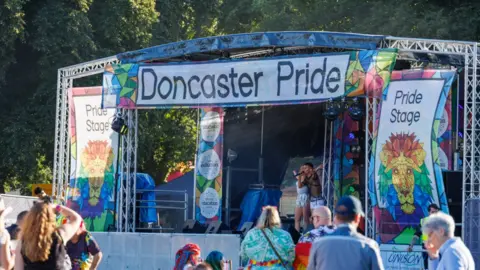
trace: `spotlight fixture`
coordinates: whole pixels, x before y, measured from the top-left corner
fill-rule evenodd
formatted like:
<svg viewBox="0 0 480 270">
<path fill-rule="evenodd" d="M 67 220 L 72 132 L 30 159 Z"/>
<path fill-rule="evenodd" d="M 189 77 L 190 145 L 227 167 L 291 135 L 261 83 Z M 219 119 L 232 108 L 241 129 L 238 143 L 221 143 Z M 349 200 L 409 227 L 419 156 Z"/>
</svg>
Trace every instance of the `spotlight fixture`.
<svg viewBox="0 0 480 270">
<path fill-rule="evenodd" d="M 361 121 L 361 120 L 364 115 L 364 111 L 358 99 L 359 98 L 354 98 L 354 100 L 351 106 L 349 107 L 348 112 L 350 117 L 355 121 Z"/>
<path fill-rule="evenodd" d="M 113 130 L 118 133 L 123 135 L 127 133 L 128 129 L 127 125 L 126 125 L 121 113 L 119 111 L 115 116 L 112 122 L 111 126 L 112 130 Z"/>
<path fill-rule="evenodd" d="M 233 151 L 235 150 L 229 149 L 228 148 L 227 155 L 227 161 L 228 159 L 229 163 L 231 163 L 236 160 L 238 156 L 237 152 Z"/>
<path fill-rule="evenodd" d="M 334 121 L 338 116 L 340 112 L 338 106 L 333 101 L 333 99 L 330 99 L 327 105 L 327 107 L 323 114 L 326 119 L 332 121 Z"/>
</svg>

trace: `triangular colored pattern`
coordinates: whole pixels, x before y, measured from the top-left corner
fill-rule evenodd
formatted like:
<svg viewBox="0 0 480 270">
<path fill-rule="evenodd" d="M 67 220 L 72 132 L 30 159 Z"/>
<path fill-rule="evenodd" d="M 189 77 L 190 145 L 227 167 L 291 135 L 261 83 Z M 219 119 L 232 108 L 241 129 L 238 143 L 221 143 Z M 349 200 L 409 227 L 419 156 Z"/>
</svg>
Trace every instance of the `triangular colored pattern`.
<svg viewBox="0 0 480 270">
<path fill-rule="evenodd" d="M 123 87 L 120 93 L 120 96 L 123 97 L 129 97 L 133 91 L 133 88 L 131 88 Z"/>
<path fill-rule="evenodd" d="M 118 86 L 120 86 L 120 83 L 116 75 L 112 76 L 112 85 L 116 88 Z"/>
<path fill-rule="evenodd" d="M 138 75 L 139 65 L 137 64 L 131 64 L 130 68 L 128 70 L 128 75 L 131 77 L 136 76 Z"/>
<path fill-rule="evenodd" d="M 128 74 L 126 73 L 120 73 L 122 74 L 117 74 L 117 77 L 121 86 L 125 86 L 126 80 L 127 82 Z"/>
<path fill-rule="evenodd" d="M 130 97 L 133 103 L 134 101 L 135 103 L 137 96 L 137 91 L 133 91 L 131 97 Z"/>
<path fill-rule="evenodd" d="M 364 71 L 365 70 L 369 70 L 369 68 L 372 63 L 372 58 L 374 54 L 377 51 L 369 50 L 367 51 L 361 51 L 359 54 L 359 61 Z"/>
<path fill-rule="evenodd" d="M 390 68 L 395 60 L 395 54 L 391 52 L 387 51 L 379 51 L 375 58 L 375 62 L 376 66 L 378 69 L 378 71 L 390 71 Z"/>
<path fill-rule="evenodd" d="M 127 81 L 125 83 L 124 87 L 133 88 L 137 88 L 137 82 L 130 77 L 128 77 Z"/>
</svg>

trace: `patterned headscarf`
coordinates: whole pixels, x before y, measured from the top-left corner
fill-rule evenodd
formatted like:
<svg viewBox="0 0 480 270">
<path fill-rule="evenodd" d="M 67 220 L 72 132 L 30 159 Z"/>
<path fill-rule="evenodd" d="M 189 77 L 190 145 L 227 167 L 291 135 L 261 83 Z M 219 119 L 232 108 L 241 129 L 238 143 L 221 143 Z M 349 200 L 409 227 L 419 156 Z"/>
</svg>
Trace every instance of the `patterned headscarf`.
<svg viewBox="0 0 480 270">
<path fill-rule="evenodd" d="M 200 248 L 197 244 L 190 243 L 186 245 L 181 249 L 176 252 L 175 265 L 173 269 L 174 270 L 183 270 L 184 266 L 190 261 L 193 265 L 197 265 L 196 256 L 194 255 L 200 255 Z"/>
<path fill-rule="evenodd" d="M 223 257 L 224 257 L 222 253 L 218 251 L 213 251 L 207 256 L 205 261 L 209 264 L 210 264 L 213 269 L 214 270 L 222 270 L 223 268 Z"/>
</svg>

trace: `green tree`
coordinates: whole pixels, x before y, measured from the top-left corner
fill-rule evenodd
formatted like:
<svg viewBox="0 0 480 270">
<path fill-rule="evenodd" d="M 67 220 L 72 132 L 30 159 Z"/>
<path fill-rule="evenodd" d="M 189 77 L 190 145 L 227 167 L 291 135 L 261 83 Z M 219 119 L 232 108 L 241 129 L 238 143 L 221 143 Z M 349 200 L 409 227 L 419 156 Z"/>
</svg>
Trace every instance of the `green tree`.
<svg viewBox="0 0 480 270">
<path fill-rule="evenodd" d="M 157 184 L 163 183 L 170 169 L 174 168 L 177 163 L 182 162 L 193 161 L 195 156 L 197 132 L 197 109 L 173 109 L 170 110 L 141 111 L 139 114 L 139 124 L 138 128 L 139 140 L 139 144 L 137 152 L 138 158 L 138 171 L 150 174 L 155 180 Z"/>
</svg>

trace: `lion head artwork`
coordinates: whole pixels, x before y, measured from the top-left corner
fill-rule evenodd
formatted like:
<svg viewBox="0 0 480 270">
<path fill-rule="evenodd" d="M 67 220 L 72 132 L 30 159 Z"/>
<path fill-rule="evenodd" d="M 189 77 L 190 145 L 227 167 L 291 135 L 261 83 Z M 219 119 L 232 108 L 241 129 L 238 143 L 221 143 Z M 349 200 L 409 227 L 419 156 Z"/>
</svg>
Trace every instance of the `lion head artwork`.
<svg viewBox="0 0 480 270">
<path fill-rule="evenodd" d="M 105 174 L 112 171 L 112 166 L 114 157 L 113 150 L 107 141 L 89 141 L 87 145 L 83 150 L 81 156 L 81 160 L 83 167 L 84 177 L 88 178 L 89 190 L 89 204 L 93 206 L 97 205 L 99 201 L 104 180 Z"/>
<path fill-rule="evenodd" d="M 383 166 L 383 173 L 387 174 L 391 172 L 391 182 L 396 190 L 402 211 L 407 214 L 411 214 L 415 211 L 414 198 L 414 191 L 416 183 L 414 171 L 419 173 L 423 172 L 421 168 L 424 163 L 427 154 L 423 148 L 423 143 L 418 142 L 414 133 L 409 134 L 403 133 L 401 134 L 392 134 L 382 147 L 380 154 L 380 159 Z"/>
</svg>

